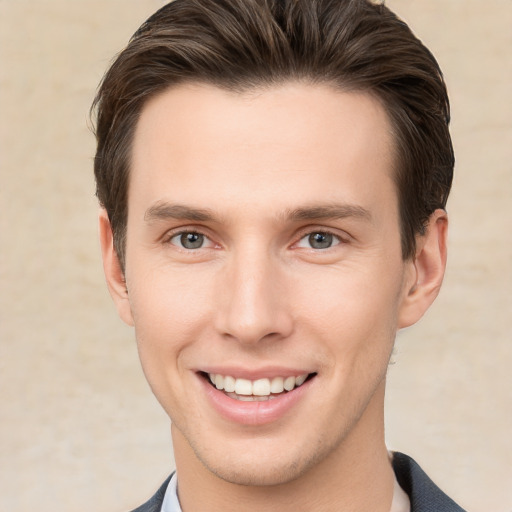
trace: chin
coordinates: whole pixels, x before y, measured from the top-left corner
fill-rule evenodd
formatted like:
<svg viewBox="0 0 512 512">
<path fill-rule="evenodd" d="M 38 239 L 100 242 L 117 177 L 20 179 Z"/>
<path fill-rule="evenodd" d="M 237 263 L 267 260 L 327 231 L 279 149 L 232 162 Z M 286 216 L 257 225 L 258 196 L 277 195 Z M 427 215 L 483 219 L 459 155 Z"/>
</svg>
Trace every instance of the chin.
<svg viewBox="0 0 512 512">
<path fill-rule="evenodd" d="M 293 462 L 289 463 L 280 462 L 277 466 L 262 460 L 258 463 L 253 464 L 239 463 L 234 466 L 222 465 L 218 464 L 210 465 L 203 461 L 203 463 L 209 471 L 217 477 L 229 483 L 244 486 L 276 486 L 286 484 L 299 478 L 306 473 L 311 464 Z"/>
<path fill-rule="evenodd" d="M 250 442 L 254 445 L 248 450 L 246 441 L 244 450 L 233 446 L 229 448 L 222 447 L 222 449 L 205 451 L 194 449 L 195 455 L 206 469 L 212 474 L 228 483 L 246 486 L 274 486 L 283 485 L 299 479 L 331 453 L 332 448 L 317 440 L 313 449 L 305 450 L 304 445 L 296 442 L 286 446 L 281 443 L 266 442 L 261 438 Z"/>
</svg>

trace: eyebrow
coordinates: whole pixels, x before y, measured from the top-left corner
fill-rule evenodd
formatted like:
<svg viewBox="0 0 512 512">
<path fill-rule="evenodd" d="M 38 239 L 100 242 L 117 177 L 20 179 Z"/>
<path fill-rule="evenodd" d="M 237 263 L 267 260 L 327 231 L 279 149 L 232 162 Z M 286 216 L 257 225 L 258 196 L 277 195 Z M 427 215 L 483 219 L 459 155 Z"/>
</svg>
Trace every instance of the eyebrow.
<svg viewBox="0 0 512 512">
<path fill-rule="evenodd" d="M 307 221 L 325 219 L 340 219 L 350 217 L 371 221 L 372 217 L 370 211 L 358 205 L 346 204 L 333 204 L 329 205 L 315 205 L 298 208 L 291 210 L 286 210 L 282 216 L 286 220 L 294 222 L 301 221 Z M 201 222 L 213 222 L 217 218 L 211 210 L 164 202 L 158 202 L 146 210 L 144 217 L 145 222 L 151 222 L 171 219 Z"/>
<path fill-rule="evenodd" d="M 372 217 L 370 211 L 363 207 L 358 205 L 346 204 L 334 204 L 330 205 L 322 205 L 299 208 L 286 212 L 285 217 L 293 221 L 315 220 L 326 219 L 341 219 L 349 217 L 359 218 L 363 220 L 371 221 Z"/>
<path fill-rule="evenodd" d="M 202 222 L 212 221 L 214 220 L 214 216 L 211 210 L 207 209 L 195 208 L 183 205 L 175 204 L 170 204 L 166 202 L 158 202 L 147 209 L 144 215 L 144 220 L 148 222 L 171 219 L 186 220 Z"/>
</svg>

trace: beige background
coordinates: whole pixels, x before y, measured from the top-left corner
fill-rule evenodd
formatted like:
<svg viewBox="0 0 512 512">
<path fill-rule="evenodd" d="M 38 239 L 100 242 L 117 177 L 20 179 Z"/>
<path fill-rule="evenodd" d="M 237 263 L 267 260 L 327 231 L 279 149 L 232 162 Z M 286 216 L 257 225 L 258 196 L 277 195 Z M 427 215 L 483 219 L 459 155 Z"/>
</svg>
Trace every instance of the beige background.
<svg viewBox="0 0 512 512">
<path fill-rule="evenodd" d="M 164 2 L 153 0 L 0 0 L 0 512 L 122 511 L 141 503 L 169 472 L 172 462 L 168 421 L 151 394 L 139 368 L 132 332 L 118 320 L 103 283 L 96 232 L 96 210 L 92 172 L 93 138 L 87 127 L 87 112 L 97 84 L 111 57 L 149 14 Z M 419 325 L 400 335 L 389 381 L 387 435 L 391 447 L 413 455 L 437 482 L 472 512 L 512 512 L 512 207 L 512 0 L 390 0 L 388 4 L 404 17 L 437 56 L 445 72 L 453 103 L 453 134 L 457 157 L 456 177 L 449 207 L 451 218 L 451 249 L 445 287 L 435 306 Z"/>
</svg>

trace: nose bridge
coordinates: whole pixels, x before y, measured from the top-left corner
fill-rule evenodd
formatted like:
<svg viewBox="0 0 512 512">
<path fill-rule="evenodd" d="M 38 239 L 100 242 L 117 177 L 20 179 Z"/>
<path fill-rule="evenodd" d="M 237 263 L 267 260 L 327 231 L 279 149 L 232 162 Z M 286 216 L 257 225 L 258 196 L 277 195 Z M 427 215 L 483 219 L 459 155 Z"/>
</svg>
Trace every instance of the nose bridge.
<svg viewBox="0 0 512 512">
<path fill-rule="evenodd" d="M 290 333 L 292 326 L 288 309 L 285 289 L 277 260 L 266 248 L 253 244 L 233 253 L 227 266 L 221 292 L 220 309 L 218 313 L 219 328 L 223 335 L 228 335 L 243 343 L 254 343 L 269 337 L 285 337 Z"/>
</svg>

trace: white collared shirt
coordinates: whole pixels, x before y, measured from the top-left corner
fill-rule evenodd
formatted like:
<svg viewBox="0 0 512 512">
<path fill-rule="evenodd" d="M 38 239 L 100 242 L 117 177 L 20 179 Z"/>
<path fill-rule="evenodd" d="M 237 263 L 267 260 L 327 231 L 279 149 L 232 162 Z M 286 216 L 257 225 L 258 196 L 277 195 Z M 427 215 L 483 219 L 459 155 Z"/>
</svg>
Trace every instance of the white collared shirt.
<svg viewBox="0 0 512 512">
<path fill-rule="evenodd" d="M 182 512 L 177 493 L 177 476 L 175 472 L 172 476 L 168 484 L 162 505 L 161 512 Z"/>
</svg>

